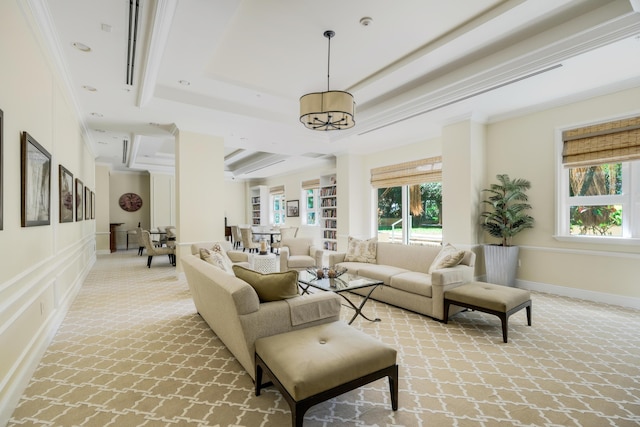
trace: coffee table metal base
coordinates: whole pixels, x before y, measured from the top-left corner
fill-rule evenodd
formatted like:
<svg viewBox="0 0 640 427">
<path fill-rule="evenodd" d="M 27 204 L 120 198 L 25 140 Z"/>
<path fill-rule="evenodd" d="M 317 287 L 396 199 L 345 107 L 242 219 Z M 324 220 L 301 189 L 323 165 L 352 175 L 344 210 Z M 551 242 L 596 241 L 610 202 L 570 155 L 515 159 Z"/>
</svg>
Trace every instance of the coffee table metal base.
<svg viewBox="0 0 640 427">
<path fill-rule="evenodd" d="M 365 305 L 373 292 L 381 284 L 374 284 L 370 285 L 371 289 L 363 299 L 359 305 L 354 304 L 347 296 L 343 295 L 343 291 L 336 290 L 332 292 L 337 294 L 343 298 L 348 304 L 343 304 L 343 306 L 352 308 L 355 312 L 347 324 L 352 324 L 355 319 L 360 316 L 369 321 L 374 322 L 378 322 L 382 320 L 380 318 L 376 318 L 372 319 L 365 315 L 362 310 Z M 300 287 L 303 295 L 309 293 L 309 287 L 313 286 L 302 282 L 298 282 Z"/>
</svg>

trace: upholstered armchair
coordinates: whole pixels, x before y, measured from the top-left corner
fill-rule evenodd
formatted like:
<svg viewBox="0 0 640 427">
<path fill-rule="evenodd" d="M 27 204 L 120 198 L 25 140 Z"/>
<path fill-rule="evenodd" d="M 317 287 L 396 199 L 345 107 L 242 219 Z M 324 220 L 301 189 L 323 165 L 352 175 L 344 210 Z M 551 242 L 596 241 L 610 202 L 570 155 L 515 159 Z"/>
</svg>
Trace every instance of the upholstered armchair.
<svg viewBox="0 0 640 427">
<path fill-rule="evenodd" d="M 175 247 L 157 247 L 153 245 L 151 240 L 149 231 L 143 229 L 141 234 L 143 243 L 148 255 L 147 267 L 150 268 L 153 256 L 160 255 L 168 255 L 171 264 L 175 266 Z"/>
<path fill-rule="evenodd" d="M 322 266 L 324 251 L 313 245 L 313 240 L 310 238 L 286 238 L 281 240 L 280 257 L 280 271 L 283 272 L 291 270 L 303 270 L 309 267 Z"/>
<path fill-rule="evenodd" d="M 283 239 L 294 238 L 296 237 L 298 231 L 298 227 L 281 227 L 280 230 L 280 239 L 271 245 L 273 249 L 277 249 L 279 252 L 279 250 L 282 246 L 282 241 Z"/>
</svg>

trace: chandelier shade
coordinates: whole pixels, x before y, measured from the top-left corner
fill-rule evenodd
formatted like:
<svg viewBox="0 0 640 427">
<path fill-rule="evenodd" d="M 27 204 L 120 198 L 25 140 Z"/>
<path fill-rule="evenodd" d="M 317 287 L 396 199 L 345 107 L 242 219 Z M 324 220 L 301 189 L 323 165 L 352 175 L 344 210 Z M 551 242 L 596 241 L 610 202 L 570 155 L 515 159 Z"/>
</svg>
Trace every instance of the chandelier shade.
<svg viewBox="0 0 640 427">
<path fill-rule="evenodd" d="M 346 129 L 353 127 L 355 124 L 354 118 L 355 108 L 355 103 L 353 97 L 350 93 L 342 91 L 326 91 L 306 94 L 300 98 L 300 120 L 308 129 L 323 131 Z"/>
<path fill-rule="evenodd" d="M 330 64 L 330 44 L 331 38 L 335 35 L 335 31 L 327 30 L 323 34 L 328 40 L 327 83 L 327 92 L 316 92 L 303 95 L 300 99 L 300 121 L 306 127 L 313 130 L 324 131 L 348 129 L 355 125 L 355 104 L 353 96 L 349 93 L 344 91 L 330 91 L 329 86 Z"/>
</svg>

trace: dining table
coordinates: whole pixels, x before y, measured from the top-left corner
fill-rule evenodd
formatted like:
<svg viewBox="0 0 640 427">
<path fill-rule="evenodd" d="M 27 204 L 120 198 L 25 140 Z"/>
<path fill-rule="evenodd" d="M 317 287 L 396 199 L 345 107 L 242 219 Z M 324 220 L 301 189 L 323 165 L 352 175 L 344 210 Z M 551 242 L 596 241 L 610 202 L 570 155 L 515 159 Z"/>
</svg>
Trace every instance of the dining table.
<svg viewBox="0 0 640 427">
<path fill-rule="evenodd" d="M 252 231 L 253 236 L 254 235 L 263 236 L 269 236 L 270 244 L 270 252 L 272 253 L 274 252 L 273 245 L 274 241 L 275 243 L 275 236 L 279 236 L 281 233 L 279 229 L 272 229 L 270 230 L 266 230 Z"/>
</svg>

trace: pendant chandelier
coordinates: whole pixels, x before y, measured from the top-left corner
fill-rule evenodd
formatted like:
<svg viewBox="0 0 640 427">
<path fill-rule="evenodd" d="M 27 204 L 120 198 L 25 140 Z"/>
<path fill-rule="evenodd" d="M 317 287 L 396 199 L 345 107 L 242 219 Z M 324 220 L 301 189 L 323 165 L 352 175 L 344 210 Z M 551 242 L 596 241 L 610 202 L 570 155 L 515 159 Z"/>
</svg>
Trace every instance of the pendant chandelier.
<svg viewBox="0 0 640 427">
<path fill-rule="evenodd" d="M 330 64 L 330 40 L 335 35 L 334 31 L 329 30 L 324 32 L 324 35 L 328 40 L 327 91 L 311 93 L 304 95 L 300 98 L 300 121 L 308 128 L 313 130 L 324 131 L 348 129 L 354 126 L 355 103 L 353 97 L 350 93 L 343 91 L 330 91 L 329 86 Z"/>
</svg>

